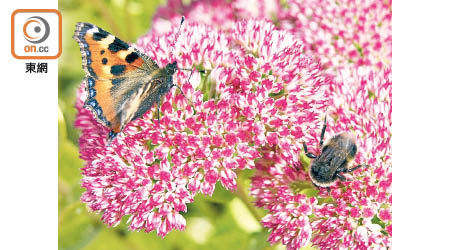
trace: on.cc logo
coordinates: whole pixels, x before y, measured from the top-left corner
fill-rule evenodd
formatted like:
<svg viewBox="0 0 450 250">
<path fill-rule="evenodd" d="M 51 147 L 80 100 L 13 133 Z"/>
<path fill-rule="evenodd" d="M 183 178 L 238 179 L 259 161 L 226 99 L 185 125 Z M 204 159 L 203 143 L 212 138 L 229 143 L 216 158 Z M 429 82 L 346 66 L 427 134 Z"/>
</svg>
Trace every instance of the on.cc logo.
<svg viewBox="0 0 450 250">
<path fill-rule="evenodd" d="M 55 9 L 17 9 L 12 12 L 11 17 L 11 53 L 14 58 L 19 59 L 56 59 L 61 55 L 62 49 L 62 18 L 60 12 Z"/>
</svg>

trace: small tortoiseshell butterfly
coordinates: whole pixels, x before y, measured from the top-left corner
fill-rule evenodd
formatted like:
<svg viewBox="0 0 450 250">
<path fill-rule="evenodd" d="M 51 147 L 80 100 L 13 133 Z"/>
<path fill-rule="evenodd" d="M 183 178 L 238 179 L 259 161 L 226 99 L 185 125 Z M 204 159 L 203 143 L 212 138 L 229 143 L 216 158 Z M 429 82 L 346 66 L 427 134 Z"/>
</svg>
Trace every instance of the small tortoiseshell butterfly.
<svg viewBox="0 0 450 250">
<path fill-rule="evenodd" d="M 173 74 L 179 69 L 176 61 L 161 68 L 149 57 L 106 31 L 92 24 L 79 22 L 76 27 L 73 38 L 78 42 L 82 56 L 82 65 L 86 75 L 83 80 L 88 95 L 84 106 L 91 110 L 97 120 L 105 126 L 111 129 L 108 141 L 110 142 L 129 122 L 141 117 L 154 103 L 158 103 L 158 120 L 159 118 L 159 110 L 160 98 L 166 94 L 172 87 L 176 86 L 181 90 L 177 85 L 173 84 Z M 184 20 L 183 16 L 180 27 Z"/>
</svg>

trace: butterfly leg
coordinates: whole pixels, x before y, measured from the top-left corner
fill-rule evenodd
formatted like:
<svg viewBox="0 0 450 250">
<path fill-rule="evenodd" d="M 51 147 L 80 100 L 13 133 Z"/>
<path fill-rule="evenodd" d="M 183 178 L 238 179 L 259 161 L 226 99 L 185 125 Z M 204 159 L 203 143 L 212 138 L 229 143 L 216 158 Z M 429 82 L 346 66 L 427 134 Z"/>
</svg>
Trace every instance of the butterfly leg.
<svg viewBox="0 0 450 250">
<path fill-rule="evenodd" d="M 160 124 L 160 109 L 161 103 L 160 102 L 162 101 L 158 100 L 157 114 L 158 122 L 158 127 Z"/>
<path fill-rule="evenodd" d="M 308 152 L 308 150 L 305 142 L 303 142 L 304 151 L 306 156 L 309 158 L 314 159 L 318 157 L 312 153 Z"/>
<path fill-rule="evenodd" d="M 178 85 L 174 84 L 171 86 L 174 86 L 178 88 L 183 96 L 187 99 L 189 100 L 189 98 L 187 98 L 182 90 Z"/>
<path fill-rule="evenodd" d="M 161 138 L 164 138 L 161 128 L 160 119 L 160 110 L 161 102 L 159 99 L 158 102 L 157 112 L 158 122 L 158 128 Z"/>
<path fill-rule="evenodd" d="M 195 108 L 192 101 L 188 98 L 187 98 L 182 90 L 178 85 L 174 84 L 173 85 L 173 86 L 177 87 L 180 91 L 184 98 L 186 98 L 190 103 L 190 104 L 192 107 L 194 111 L 194 113 L 195 111 L 196 113 Z M 192 76 L 192 73 L 191 74 Z"/>
<path fill-rule="evenodd" d="M 193 72 L 193 70 L 191 70 L 191 72 L 188 78 L 188 82 L 190 83 L 190 80 L 192 76 Z"/>
</svg>

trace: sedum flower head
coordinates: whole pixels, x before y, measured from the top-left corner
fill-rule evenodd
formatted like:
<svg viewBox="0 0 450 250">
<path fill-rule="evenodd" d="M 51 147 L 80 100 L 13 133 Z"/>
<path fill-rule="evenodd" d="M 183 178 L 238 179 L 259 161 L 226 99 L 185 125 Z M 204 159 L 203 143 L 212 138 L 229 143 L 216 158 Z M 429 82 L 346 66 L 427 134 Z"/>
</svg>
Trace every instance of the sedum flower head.
<svg viewBox="0 0 450 250">
<path fill-rule="evenodd" d="M 168 31 L 173 25 L 177 25 L 182 15 L 183 15 L 192 23 L 207 24 L 225 30 L 230 29 L 235 21 L 240 21 L 246 19 L 270 19 L 271 16 L 275 16 L 281 10 L 280 3 L 275 0 L 235 0 L 231 1 L 225 0 L 196 0 L 186 3 L 180 0 L 168 0 L 166 5 L 158 9 L 153 19 L 153 23 L 155 24 L 153 31 L 160 34 Z M 252 9 L 248 7 L 252 5 Z"/>
<path fill-rule="evenodd" d="M 314 244 L 321 247 L 346 248 L 366 249 L 370 247 L 377 249 L 384 249 L 391 248 L 392 224 L 391 212 L 392 202 L 392 148 L 390 140 L 392 133 L 391 127 L 392 121 L 392 78 L 390 70 L 375 73 L 371 70 L 362 68 L 348 72 L 341 71 L 334 92 L 342 98 L 333 97 L 333 104 L 329 111 L 332 118 L 329 124 L 329 136 L 340 131 L 350 131 L 357 136 L 358 153 L 353 165 L 363 164 L 368 166 L 355 172 L 353 178 L 343 183 L 333 190 L 331 194 L 335 202 L 334 204 L 323 204 L 317 206 L 319 218 L 312 223 L 317 232 L 318 236 L 313 239 Z M 330 214 L 336 215 L 332 218 L 328 218 Z M 319 195 L 325 195 L 325 190 Z"/>
<path fill-rule="evenodd" d="M 371 247 L 383 249 L 390 246 L 392 231 L 391 206 L 392 202 L 391 183 L 391 147 L 390 143 L 391 129 L 391 95 L 392 29 L 391 25 L 392 11 L 392 1 L 374 1 L 370 0 L 350 1 L 302 1 L 290 0 L 286 1 L 268 0 L 255 1 L 254 7 L 264 2 L 266 8 L 241 8 L 240 1 L 195 1 L 185 6 L 179 1 L 170 1 L 170 8 L 162 8 L 167 12 L 155 18 L 154 22 L 176 23 L 179 18 L 178 13 L 182 13 L 199 23 L 208 23 L 227 31 L 236 20 L 248 17 L 270 20 L 275 24 L 273 28 L 288 32 L 301 41 L 303 45 L 303 52 L 324 65 L 331 84 L 327 84 L 327 92 L 321 96 L 329 99 L 327 138 L 338 132 L 349 131 L 357 137 L 358 153 L 353 164 L 367 164 L 372 167 L 357 170 L 346 183 L 338 182 L 332 187 L 331 200 L 325 190 L 317 195 L 307 175 L 308 162 L 299 163 L 295 161 L 302 150 L 297 144 L 305 141 L 311 151 L 319 154 L 318 141 L 321 125 L 317 119 L 296 121 L 303 126 L 309 126 L 309 133 L 285 142 L 280 141 L 280 132 L 274 136 L 266 136 L 268 142 L 258 149 L 262 156 L 256 160 L 255 166 L 257 170 L 253 180 L 251 192 L 256 199 L 256 204 L 270 211 L 261 223 L 271 230 L 270 243 L 281 242 L 290 249 L 297 249 L 309 243 L 325 249 L 345 249 L 349 248 L 364 249 Z M 254 37 L 247 40 L 250 44 Z"/>
<path fill-rule="evenodd" d="M 252 180 L 251 195 L 255 197 L 255 204 L 268 210 L 268 214 L 262 219 L 263 226 L 269 228 L 270 234 L 268 241 L 273 244 L 280 242 L 289 249 L 298 249 L 308 244 L 311 239 L 313 229 L 310 222 L 310 216 L 312 216 L 314 203 L 317 203 L 317 199 L 313 197 L 308 197 L 304 193 L 296 192 L 297 188 L 297 183 L 307 183 L 308 179 L 306 172 L 297 170 L 281 158 L 282 152 L 274 147 L 270 148 L 268 147 L 263 150 L 262 157 L 256 161 L 256 173 Z M 309 185 L 305 184 L 306 188 Z"/>
<path fill-rule="evenodd" d="M 287 0 L 278 16 L 278 20 L 281 29 L 289 30 L 303 41 L 305 45 L 306 52 L 319 60 L 326 68 L 330 68 L 335 76 L 339 69 L 363 66 L 369 66 L 379 70 L 390 67 L 392 60 L 392 1 L 358 0 L 335 1 L 331 0 Z"/>
<path fill-rule="evenodd" d="M 271 230 L 270 243 L 281 242 L 289 249 L 298 249 L 310 243 L 322 249 L 366 249 L 370 247 L 377 249 L 386 249 L 391 247 L 392 225 L 391 207 L 392 203 L 392 149 L 390 141 L 391 133 L 392 92 L 391 71 L 376 73 L 372 71 L 356 71 L 342 72 L 330 93 L 332 102 L 327 111 L 329 117 L 325 139 L 341 131 L 349 131 L 357 137 L 358 154 L 350 167 L 360 164 L 369 165 L 346 176 L 348 181 L 342 182 L 338 181 L 332 186 L 330 196 L 324 188 L 318 194 L 315 188 L 311 186 L 307 172 L 307 165 L 292 167 L 279 156 L 282 152 L 272 149 L 267 150 L 256 166 L 257 171 L 252 181 L 251 193 L 256 199 L 256 205 L 266 209 L 270 212 L 263 218 L 263 224 Z M 309 144 L 308 149 L 320 154 L 320 150 Z"/>
<path fill-rule="evenodd" d="M 81 130 L 80 143 L 80 155 L 87 162 L 82 170 L 82 185 L 86 190 L 81 199 L 93 210 L 101 212 L 103 221 L 110 226 L 118 225 L 124 215 L 130 215 L 128 222 L 130 230 L 156 231 L 162 237 L 173 229 L 184 230 L 186 222 L 181 213 L 188 211 L 186 204 L 192 202 L 197 193 L 212 195 L 217 181 L 230 190 L 236 189 L 236 169 L 255 168 L 254 160 L 261 155 L 261 150 L 267 146 L 276 147 L 283 152 L 280 157 L 288 163 L 298 162 L 298 154 L 301 149 L 301 139 L 311 142 L 317 136 L 316 132 L 320 126 L 319 114 L 323 112 L 326 102 L 325 80 L 320 76 L 320 66 L 302 53 L 303 45 L 288 33 L 276 30 L 268 21 L 251 21 L 233 22 L 230 30 L 220 30 L 211 26 L 187 23 L 183 26 L 179 38 L 175 41 L 176 27 L 166 33 L 158 35 L 152 30 L 138 40 L 136 46 L 153 59 L 161 66 L 176 60 L 181 68 L 197 67 L 207 72 L 202 78 L 197 72 L 188 83 L 189 72 L 179 70 L 174 76 L 174 83 L 181 87 L 188 100 L 173 88 L 161 101 L 161 113 L 160 124 L 156 118 L 156 105 L 141 118 L 129 123 L 110 146 L 106 146 L 107 130 L 95 121 L 91 113 L 82 107 L 85 95 L 81 89 L 76 105 L 78 110 L 76 125 Z"/>
<path fill-rule="evenodd" d="M 238 0 L 228 1 L 222 0 L 200 1 L 193 1 L 186 5 L 180 0 L 168 1 L 167 6 L 160 8 L 154 18 L 153 22 L 160 25 L 153 30 L 164 32 L 179 22 L 181 13 L 193 22 L 207 24 L 226 30 L 230 28 L 234 22 L 244 19 L 253 18 L 272 21 L 277 29 L 288 31 L 304 43 L 304 52 L 319 61 L 334 78 L 340 69 L 368 66 L 378 70 L 389 68 L 392 63 L 392 1 L 358 0 L 346 0 L 342 1 L 326 0 L 289 0 L 285 1 L 273 0 L 256 0 L 248 1 Z"/>
</svg>

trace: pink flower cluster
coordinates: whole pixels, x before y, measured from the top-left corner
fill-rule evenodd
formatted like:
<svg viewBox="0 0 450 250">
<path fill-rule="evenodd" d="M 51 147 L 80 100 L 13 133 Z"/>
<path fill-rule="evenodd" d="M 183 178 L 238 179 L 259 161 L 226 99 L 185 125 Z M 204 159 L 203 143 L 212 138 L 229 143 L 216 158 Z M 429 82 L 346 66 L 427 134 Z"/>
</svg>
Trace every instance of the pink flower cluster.
<svg viewBox="0 0 450 250">
<path fill-rule="evenodd" d="M 363 164 L 368 166 L 358 170 L 348 176 L 346 182 L 336 182 L 332 188 L 330 199 L 326 189 L 322 189 L 318 195 L 314 195 L 313 189 L 303 165 L 293 168 L 279 157 L 280 151 L 268 150 L 256 164 L 257 171 L 252 181 L 251 193 L 256 199 L 256 205 L 266 209 L 270 212 L 262 219 L 263 225 L 271 229 L 270 242 L 274 243 L 280 241 L 290 249 L 299 249 L 310 242 L 322 249 L 366 249 L 370 247 L 377 249 L 385 249 L 391 246 L 392 226 L 391 208 L 392 204 L 392 192 L 391 188 L 392 178 L 392 148 L 390 143 L 391 131 L 392 93 L 391 72 L 376 73 L 372 71 L 362 72 L 353 71 L 339 76 L 331 97 L 332 102 L 328 109 L 329 119 L 325 138 L 342 131 L 349 131 L 357 136 L 358 152 L 353 165 Z M 320 153 L 320 149 L 309 145 L 308 150 Z"/>
<path fill-rule="evenodd" d="M 339 188 L 334 189 L 331 194 L 336 204 L 324 204 L 317 206 L 317 214 L 320 218 L 311 223 L 318 232 L 318 236 L 313 239 L 313 243 L 321 247 L 328 247 L 343 248 L 354 247 L 358 249 L 366 249 L 370 247 L 378 249 L 385 249 L 391 246 L 392 226 L 391 210 L 392 202 L 392 149 L 390 141 L 391 136 L 392 90 L 391 72 L 389 70 L 378 73 L 369 70 L 365 72 L 355 70 L 348 75 L 339 75 L 337 79 L 343 81 L 336 92 L 344 94 L 344 98 L 333 98 L 334 102 L 330 111 L 330 115 L 338 118 L 330 123 L 330 133 L 336 133 L 340 131 L 351 131 L 357 136 L 359 153 L 356 158 L 354 164 L 367 164 L 366 168 L 355 173 L 355 178 L 346 182 Z M 329 218 L 330 213 L 337 216 Z"/>
<path fill-rule="evenodd" d="M 81 129 L 80 153 L 86 164 L 82 171 L 82 185 L 86 190 L 81 199 L 94 211 L 102 212 L 102 220 L 110 226 L 118 225 L 124 215 L 131 215 L 128 221 L 130 230 L 157 231 L 159 235 L 164 236 L 173 229 L 184 230 L 186 222 L 181 213 L 187 210 L 186 204 L 192 202 L 196 193 L 211 195 L 218 180 L 226 188 L 232 190 L 236 188 L 236 169 L 253 168 L 255 159 L 259 158 L 261 149 L 267 145 L 277 147 L 283 152 L 282 159 L 291 164 L 299 161 L 298 156 L 301 149 L 301 139 L 311 143 L 315 142 L 320 124 L 319 115 L 325 111 L 327 99 L 326 83 L 320 75 L 320 66 L 302 53 L 303 45 L 287 32 L 277 31 L 273 25 L 267 22 L 250 20 L 233 23 L 229 30 L 221 30 L 212 26 L 189 24 L 184 25 L 176 43 L 175 36 L 176 26 L 162 36 L 157 36 L 151 31 L 138 40 L 137 47 L 152 58 L 161 66 L 176 60 L 179 67 L 187 68 L 192 67 L 205 69 L 207 73 L 200 79 L 197 72 L 191 82 L 187 82 L 189 72 L 179 70 L 174 77 L 174 83 L 180 86 L 192 104 L 174 89 L 162 99 L 160 124 L 153 116 L 156 112 L 156 105 L 141 118 L 129 123 L 110 146 L 106 146 L 107 130 L 97 123 L 89 111 L 83 108 L 84 92 L 80 91 L 76 106 L 78 110 L 76 126 Z"/>
<path fill-rule="evenodd" d="M 163 34 L 170 30 L 174 25 L 178 24 L 182 14 L 183 14 L 190 23 L 207 24 L 225 30 L 230 29 L 235 21 L 238 21 L 252 19 L 259 19 L 264 20 L 276 15 L 280 12 L 281 9 L 279 1 L 271 0 L 237 0 L 233 1 L 221 0 L 193 0 L 188 4 L 184 4 L 182 0 L 168 0 L 167 5 L 158 9 L 153 19 L 153 27 L 151 32 L 155 32 L 157 34 Z M 252 9 L 248 7 L 252 5 Z"/>
<path fill-rule="evenodd" d="M 262 220 L 263 226 L 272 230 L 268 240 L 272 243 L 280 242 L 288 247 L 288 249 L 297 249 L 308 244 L 311 239 L 313 228 L 311 227 L 310 218 L 313 212 L 313 206 L 317 203 L 317 199 L 313 197 L 309 198 L 303 193 L 296 193 L 300 187 L 309 187 L 309 182 L 308 177 L 305 171 L 299 171 L 290 165 L 280 157 L 281 152 L 273 147 L 266 147 L 262 152 L 262 157 L 256 161 L 256 173 L 252 180 L 251 195 L 256 198 L 255 202 L 256 206 L 265 208 L 269 212 Z"/>
<path fill-rule="evenodd" d="M 356 137 L 359 152 L 353 164 L 366 164 L 371 166 L 357 171 L 344 183 L 338 182 L 333 187 L 332 200 L 327 199 L 328 194 L 323 190 L 315 196 L 305 170 L 310 166 L 300 166 L 282 156 L 290 153 L 275 142 L 259 149 L 263 156 L 256 161 L 257 172 L 253 179 L 251 194 L 255 197 L 257 206 L 263 207 L 269 211 L 262 223 L 271 230 L 270 243 L 281 242 L 290 249 L 297 249 L 309 243 L 324 249 L 348 249 L 387 248 L 391 246 L 392 227 L 391 208 L 392 200 L 391 185 L 392 151 L 390 142 L 391 130 L 392 89 L 391 85 L 392 41 L 392 1 L 354 0 L 337 1 L 325 0 L 291 0 L 285 1 L 255 0 L 253 6 L 267 6 L 263 8 L 242 8 L 241 1 L 195 1 L 185 7 L 180 1 L 169 1 L 173 8 L 155 18 L 155 22 L 175 22 L 180 12 L 197 23 L 209 23 L 226 31 L 234 21 L 249 17 L 272 20 L 278 29 L 287 31 L 303 42 L 304 52 L 319 61 L 326 69 L 325 73 L 330 79 L 327 92 L 324 96 L 329 98 L 327 138 L 336 133 L 346 131 L 353 133 Z M 320 153 L 317 140 L 319 130 L 316 119 L 314 125 L 316 131 L 306 134 L 302 138 L 313 152 Z"/>
<path fill-rule="evenodd" d="M 341 1 L 327 0 L 287 0 L 285 6 L 278 16 L 281 29 L 289 30 L 304 42 L 307 54 L 312 55 L 323 64 L 325 68 L 331 68 L 333 75 L 337 74 L 337 70 L 365 66 L 374 67 L 374 70 L 380 70 L 391 67 L 392 57 L 392 1 L 360 0 L 345 0 Z"/>
<path fill-rule="evenodd" d="M 392 0 L 381 1 L 371 0 L 345 0 L 341 1 L 327 0 L 259 0 L 245 1 L 241 0 L 229 1 L 224 0 L 194 1 L 187 5 L 180 0 L 169 0 L 167 6 L 160 8 L 154 18 L 154 31 L 160 34 L 165 32 L 178 22 L 182 14 L 191 22 L 208 24 L 225 29 L 229 29 L 234 21 L 239 20 L 253 18 L 268 20 L 272 20 L 278 29 L 288 31 L 303 42 L 305 53 L 318 60 L 329 73 L 336 75 L 339 69 L 369 66 L 377 70 L 390 68 L 392 61 Z"/>
<path fill-rule="evenodd" d="M 193 105 L 174 89 L 162 100 L 160 125 L 154 118 L 155 106 L 144 117 L 129 124 L 110 147 L 105 146 L 107 130 L 96 122 L 89 111 L 82 108 L 84 93 L 80 91 L 77 103 L 78 114 L 76 124 L 81 129 L 80 154 L 87 164 L 83 169 L 83 187 L 87 189 L 82 198 L 92 210 L 102 212 L 105 223 L 116 226 L 124 215 L 131 215 L 129 222 L 131 230 L 157 231 L 162 237 L 174 229 L 183 230 L 186 223 L 180 212 L 186 212 L 186 205 L 199 193 L 211 195 L 217 182 L 232 191 L 236 186 L 236 169 L 257 168 L 250 190 L 256 205 L 269 211 L 261 223 L 270 230 L 269 242 L 285 244 L 288 249 L 298 249 L 309 244 L 322 249 L 391 249 L 392 223 L 392 156 L 391 135 L 392 91 L 391 72 L 392 52 L 391 1 L 359 0 L 334 1 L 330 0 L 279 0 L 228 1 L 223 0 L 193 1 L 186 5 L 180 0 L 169 0 L 167 6 L 159 9 L 154 17 L 152 29 L 137 41 L 137 47 L 162 66 L 176 59 L 179 67 L 203 69 L 208 73 L 202 76 L 197 73 L 187 82 L 189 72 L 177 71 L 173 81 L 180 86 Z M 356 135 L 358 151 L 353 165 L 363 164 L 368 166 L 347 175 L 347 182 L 335 182 L 329 195 L 325 189 L 319 191 L 313 187 L 307 174 L 308 162 L 302 158 L 304 141 L 315 154 L 320 154 L 319 139 L 324 115 L 329 118 L 325 139 L 339 132 L 346 131 Z M 182 14 L 187 20 L 176 42 L 174 36 Z"/>
</svg>

